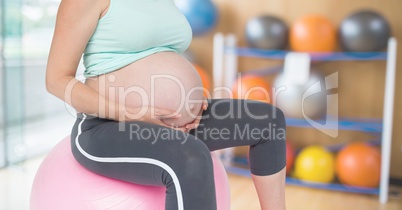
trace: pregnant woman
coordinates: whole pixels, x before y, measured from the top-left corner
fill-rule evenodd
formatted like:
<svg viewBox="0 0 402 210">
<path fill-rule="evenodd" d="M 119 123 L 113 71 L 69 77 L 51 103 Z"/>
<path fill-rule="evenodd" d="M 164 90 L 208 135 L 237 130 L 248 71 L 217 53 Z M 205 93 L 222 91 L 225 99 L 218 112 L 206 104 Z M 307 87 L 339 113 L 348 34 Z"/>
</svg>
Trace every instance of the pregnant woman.
<svg viewBox="0 0 402 210">
<path fill-rule="evenodd" d="M 223 99 L 204 99 L 201 80 L 193 66 L 179 54 L 189 46 L 192 38 L 191 29 L 186 19 L 176 7 L 173 0 L 62 0 L 59 8 L 54 36 L 49 57 L 46 76 L 47 90 L 76 109 L 77 119 L 73 127 L 71 137 L 72 152 L 77 161 L 87 169 L 102 175 L 134 183 L 148 185 L 166 186 L 166 210 L 215 210 L 216 206 L 212 161 L 209 151 L 238 146 L 250 146 L 250 167 L 253 179 L 259 198 L 261 209 L 285 210 L 284 187 L 286 158 L 285 153 L 285 120 L 281 111 L 267 103 L 245 100 Z M 75 79 L 77 67 L 83 54 L 86 81 L 83 83 Z"/>
</svg>

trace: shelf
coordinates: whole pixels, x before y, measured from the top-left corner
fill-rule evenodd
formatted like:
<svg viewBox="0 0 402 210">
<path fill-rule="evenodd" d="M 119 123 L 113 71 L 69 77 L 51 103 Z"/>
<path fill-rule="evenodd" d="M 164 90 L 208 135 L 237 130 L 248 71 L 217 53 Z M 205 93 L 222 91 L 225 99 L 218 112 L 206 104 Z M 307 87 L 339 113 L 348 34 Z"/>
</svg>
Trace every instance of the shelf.
<svg viewBox="0 0 402 210">
<path fill-rule="evenodd" d="M 334 184 L 316 186 L 316 184 L 300 182 L 298 180 L 288 179 L 287 182 L 293 184 L 300 184 L 317 188 L 333 189 L 342 191 L 372 194 L 379 194 L 379 201 L 385 204 L 388 200 L 388 196 L 390 168 L 390 163 L 392 143 L 392 131 L 393 125 L 396 69 L 397 53 L 397 41 L 395 37 L 389 38 L 386 52 L 341 52 L 319 53 L 309 53 L 311 61 L 385 61 L 386 65 L 385 69 L 385 80 L 383 115 L 383 119 L 340 119 L 336 118 L 328 123 L 324 120 L 313 121 L 321 124 L 320 129 L 333 129 L 357 131 L 365 132 L 374 136 L 372 143 L 377 145 L 381 145 L 381 177 L 379 189 L 368 189 L 352 188 Z M 266 50 L 251 48 L 242 48 L 237 46 L 237 37 L 233 34 L 227 34 L 217 33 L 214 35 L 213 60 L 214 86 L 231 86 L 231 80 L 238 72 L 238 61 L 239 56 L 270 59 L 277 60 L 284 60 L 291 51 L 284 51 Z M 305 120 L 301 119 L 287 118 L 288 126 L 295 127 L 314 128 L 311 124 Z M 258 74 L 262 76 L 274 73 L 281 71 L 281 67 L 257 69 L 247 73 Z M 233 167 L 229 169 L 242 174 L 242 169 L 237 169 Z M 335 145 L 331 150 L 338 150 L 343 145 Z"/>
<path fill-rule="evenodd" d="M 307 182 L 297 179 L 289 177 L 286 177 L 286 184 L 313 188 L 337 191 L 347 192 L 351 193 L 370 194 L 378 195 L 379 193 L 379 189 L 377 188 L 365 188 L 353 187 L 340 184 L 336 183 L 328 183 L 330 184 L 323 183 L 319 183 Z M 242 168 L 234 166 L 225 166 L 226 171 L 229 173 L 247 177 L 251 177 L 251 173 L 250 173 L 249 169 Z"/>
<path fill-rule="evenodd" d="M 325 120 L 314 120 L 314 122 L 318 123 L 322 125 L 323 125 L 323 129 L 330 130 L 338 129 L 341 130 L 362 131 L 365 132 L 375 132 L 379 133 L 382 132 L 383 127 L 382 120 L 380 119 L 374 119 L 369 118 L 365 119 L 341 119 L 337 122 L 329 119 L 327 123 Z M 313 128 L 313 127 L 309 122 L 304 119 L 296 118 L 286 118 L 286 122 L 288 127 L 294 127 Z M 334 124 L 338 124 L 338 127 L 334 126 Z M 329 124 L 326 127 L 325 124 Z"/>
<path fill-rule="evenodd" d="M 368 61 L 383 60 L 387 60 L 387 52 L 330 52 L 328 53 L 309 53 L 312 61 Z M 239 56 L 261 58 L 274 59 L 281 60 L 285 59 L 286 54 L 293 51 L 271 50 L 267 50 L 252 48 L 244 48 L 236 47 L 238 48 L 229 47 L 225 47 L 226 53 L 234 53 Z"/>
</svg>

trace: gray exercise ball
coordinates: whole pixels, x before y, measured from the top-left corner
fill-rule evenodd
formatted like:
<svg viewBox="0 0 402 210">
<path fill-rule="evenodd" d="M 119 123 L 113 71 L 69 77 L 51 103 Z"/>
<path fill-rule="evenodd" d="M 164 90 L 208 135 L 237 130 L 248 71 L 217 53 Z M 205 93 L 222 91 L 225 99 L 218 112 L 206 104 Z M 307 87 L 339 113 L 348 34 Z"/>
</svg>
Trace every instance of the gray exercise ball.
<svg viewBox="0 0 402 210">
<path fill-rule="evenodd" d="M 278 18 L 273 16 L 264 15 L 262 16 L 258 16 L 248 21 L 245 32 L 248 45 L 253 48 L 276 50 L 284 49 L 287 45 L 288 41 L 288 28 L 286 24 L 282 20 Z"/>
<path fill-rule="evenodd" d="M 363 52 L 372 51 L 379 51 L 384 49 L 387 45 L 388 40 L 391 35 L 391 29 L 389 24 L 383 16 L 376 12 L 372 11 L 365 10 L 354 13 L 343 20 L 339 29 L 339 35 L 340 41 L 343 47 L 347 51 Z"/>
<path fill-rule="evenodd" d="M 275 105 L 281 109 L 287 117 L 300 118 L 304 118 L 304 115 L 311 119 L 318 118 L 324 115 L 326 110 L 327 105 L 326 96 L 326 90 L 322 91 L 324 79 L 320 74 L 314 73 L 310 73 L 310 77 L 306 83 L 302 85 L 297 85 L 292 83 L 287 80 L 283 74 L 278 75 L 275 79 L 273 87 L 275 91 Z M 315 94 L 310 95 L 308 94 L 312 92 L 319 92 Z M 305 105 L 302 108 L 302 102 Z M 303 102 L 303 94 L 305 98 Z"/>
</svg>

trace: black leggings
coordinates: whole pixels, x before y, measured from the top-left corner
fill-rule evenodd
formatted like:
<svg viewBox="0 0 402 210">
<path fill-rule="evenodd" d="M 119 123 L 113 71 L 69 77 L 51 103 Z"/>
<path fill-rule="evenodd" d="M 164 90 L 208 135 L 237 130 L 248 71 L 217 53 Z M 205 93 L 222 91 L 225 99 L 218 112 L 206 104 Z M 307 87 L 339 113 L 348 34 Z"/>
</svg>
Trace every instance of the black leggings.
<svg viewBox="0 0 402 210">
<path fill-rule="evenodd" d="M 231 147 L 249 145 L 250 149 L 249 156 L 251 173 L 260 176 L 270 175 L 278 172 L 286 166 L 285 142 L 285 121 L 283 113 L 272 105 L 262 102 L 247 100 L 225 99 L 209 99 L 208 109 L 203 112 L 199 127 L 187 133 L 170 128 L 145 122 L 135 121 L 123 123 L 94 117 L 89 115 L 78 113 L 78 117 L 72 131 L 71 139 L 73 155 L 81 165 L 95 173 L 133 183 L 167 187 L 166 210 L 192 210 L 205 209 L 212 210 L 216 209 L 216 203 L 212 162 L 210 151 Z M 193 183 L 199 183 L 195 188 Z"/>
</svg>

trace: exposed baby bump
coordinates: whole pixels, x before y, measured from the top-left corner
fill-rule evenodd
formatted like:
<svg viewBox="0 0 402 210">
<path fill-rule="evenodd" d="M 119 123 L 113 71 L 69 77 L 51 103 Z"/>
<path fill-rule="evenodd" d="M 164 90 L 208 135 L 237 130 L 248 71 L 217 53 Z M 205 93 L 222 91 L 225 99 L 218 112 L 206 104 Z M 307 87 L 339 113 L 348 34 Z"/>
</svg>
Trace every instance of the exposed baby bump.
<svg viewBox="0 0 402 210">
<path fill-rule="evenodd" d="M 155 96 L 154 98 L 156 107 L 162 107 L 171 110 L 175 110 L 183 116 L 178 119 L 167 119 L 163 120 L 163 122 L 170 125 L 171 124 L 178 126 L 184 125 L 193 121 L 198 114 L 201 108 L 203 97 L 203 92 L 200 78 L 189 78 L 186 80 L 181 80 L 170 75 L 166 77 L 160 77 L 156 79 L 155 92 Z"/>
<path fill-rule="evenodd" d="M 127 106 L 135 107 L 148 106 L 152 106 L 169 110 L 174 111 L 181 114 L 181 117 L 177 119 L 164 119 L 163 122 L 169 125 L 182 126 L 193 121 L 201 109 L 203 97 L 203 92 L 200 79 L 196 77 L 190 78 L 183 78 L 165 74 L 161 74 L 157 75 L 152 75 L 151 81 L 147 84 L 133 88 L 131 93 L 127 94 L 125 102 Z"/>
<path fill-rule="evenodd" d="M 95 85 L 90 82 L 88 84 L 95 89 L 101 88 L 107 91 L 103 94 L 101 90 L 100 93 L 108 98 L 113 98 L 121 104 L 131 107 L 155 107 L 173 111 L 180 113 L 183 117 L 176 119 L 166 119 L 162 121 L 169 125 L 182 126 L 193 121 L 201 109 L 203 97 L 202 82 L 200 77 L 192 64 L 177 53 L 169 52 L 162 52 L 147 57 L 99 78 L 104 80 L 104 82 L 100 81 Z"/>
</svg>

